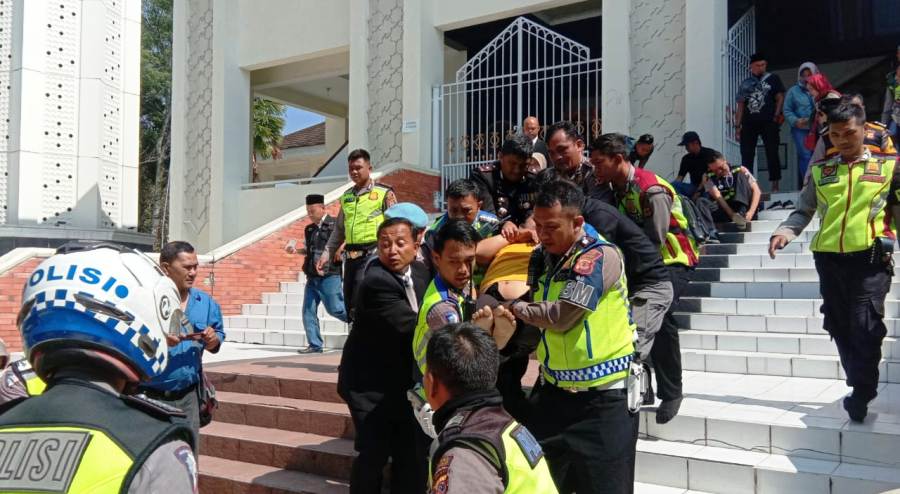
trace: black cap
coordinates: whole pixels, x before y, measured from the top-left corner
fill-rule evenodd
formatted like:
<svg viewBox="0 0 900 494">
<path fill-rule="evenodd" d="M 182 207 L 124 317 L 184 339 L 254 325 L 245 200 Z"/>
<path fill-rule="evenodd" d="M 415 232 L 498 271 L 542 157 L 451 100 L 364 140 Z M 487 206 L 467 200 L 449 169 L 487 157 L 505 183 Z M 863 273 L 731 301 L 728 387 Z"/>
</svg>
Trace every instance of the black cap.
<svg viewBox="0 0 900 494">
<path fill-rule="evenodd" d="M 692 142 L 700 142 L 700 138 L 697 132 L 689 131 L 684 133 L 680 143 L 677 145 L 684 146 Z"/>
<path fill-rule="evenodd" d="M 758 53 L 753 53 L 750 58 L 750 62 L 751 64 L 759 61 L 764 61 L 768 59 L 764 56 L 764 54 L 757 52 Z"/>
<path fill-rule="evenodd" d="M 636 142 L 639 143 L 651 144 L 651 146 L 654 142 L 654 137 L 650 134 L 644 134 L 640 136 Z"/>
<path fill-rule="evenodd" d="M 308 194 L 306 197 L 306 205 L 320 204 L 324 204 L 324 196 L 321 194 Z"/>
</svg>

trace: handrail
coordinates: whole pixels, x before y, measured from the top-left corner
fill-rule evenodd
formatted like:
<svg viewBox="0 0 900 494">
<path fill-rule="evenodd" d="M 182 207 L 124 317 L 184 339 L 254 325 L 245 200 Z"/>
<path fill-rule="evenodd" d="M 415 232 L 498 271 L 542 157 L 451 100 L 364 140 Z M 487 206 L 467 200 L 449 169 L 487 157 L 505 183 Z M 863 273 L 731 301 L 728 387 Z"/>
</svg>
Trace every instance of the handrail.
<svg viewBox="0 0 900 494">
<path fill-rule="evenodd" d="M 324 162 L 312 175 L 314 177 L 318 177 L 319 173 L 320 173 L 343 151 L 347 148 L 349 144 L 349 140 L 345 140 L 345 142 L 326 160 Z"/>
<path fill-rule="evenodd" d="M 294 184 L 298 185 L 316 183 L 344 182 L 348 179 L 343 176 L 335 176 L 331 177 L 309 177 L 274 181 L 251 183 L 241 185 L 241 190 L 249 190 L 276 187 L 280 185 L 290 184 Z"/>
</svg>

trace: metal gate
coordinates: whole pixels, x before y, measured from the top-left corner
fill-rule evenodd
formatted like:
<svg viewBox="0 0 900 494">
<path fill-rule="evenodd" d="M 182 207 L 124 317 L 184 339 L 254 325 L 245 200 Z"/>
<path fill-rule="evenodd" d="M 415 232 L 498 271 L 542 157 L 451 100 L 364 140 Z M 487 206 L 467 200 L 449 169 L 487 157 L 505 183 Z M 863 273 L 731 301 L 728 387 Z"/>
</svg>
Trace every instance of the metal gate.
<svg viewBox="0 0 900 494">
<path fill-rule="evenodd" d="M 589 48 L 525 18 L 519 17 L 457 71 L 455 82 L 433 88 L 433 162 L 440 165 L 442 177 L 442 191 L 453 180 L 466 177 L 474 166 L 495 160 L 504 139 L 518 131 L 524 118 L 533 115 L 542 123 L 541 139 L 550 123 L 562 120 L 573 120 L 587 140 L 601 134 L 600 99 L 601 59 L 591 59 Z"/>
<path fill-rule="evenodd" d="M 750 56 L 756 51 L 755 28 L 755 7 L 751 7 L 728 31 L 727 37 L 725 66 L 726 76 L 724 81 L 725 87 L 723 93 L 725 110 L 724 135 L 724 153 L 729 161 L 733 163 L 741 163 L 740 146 L 735 134 L 736 95 L 741 83 L 748 75 Z"/>
</svg>

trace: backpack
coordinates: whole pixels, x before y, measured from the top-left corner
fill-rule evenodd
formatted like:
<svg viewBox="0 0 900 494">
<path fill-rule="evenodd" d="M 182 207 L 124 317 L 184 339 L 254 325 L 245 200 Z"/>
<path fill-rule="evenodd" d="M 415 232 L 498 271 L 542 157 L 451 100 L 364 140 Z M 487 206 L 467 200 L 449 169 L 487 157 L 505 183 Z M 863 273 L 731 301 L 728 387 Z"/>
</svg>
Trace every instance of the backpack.
<svg viewBox="0 0 900 494">
<path fill-rule="evenodd" d="M 683 195 L 678 194 L 682 207 L 682 211 L 688 223 L 687 234 L 699 245 L 705 244 L 712 236 L 712 231 L 709 225 L 704 222 L 698 207 L 691 199 Z"/>
</svg>

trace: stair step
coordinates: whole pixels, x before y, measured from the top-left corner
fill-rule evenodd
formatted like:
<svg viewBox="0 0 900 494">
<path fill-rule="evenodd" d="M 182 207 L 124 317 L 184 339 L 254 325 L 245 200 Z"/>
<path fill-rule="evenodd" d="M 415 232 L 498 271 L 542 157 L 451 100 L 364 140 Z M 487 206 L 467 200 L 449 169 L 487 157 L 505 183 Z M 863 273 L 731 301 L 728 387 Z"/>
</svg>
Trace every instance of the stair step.
<svg viewBox="0 0 900 494">
<path fill-rule="evenodd" d="M 844 379 L 845 375 L 837 356 L 807 355 L 788 354 L 753 351 L 683 349 L 681 353 L 683 369 L 706 372 L 819 378 L 824 379 Z M 892 361 L 882 360 L 879 366 L 880 372 L 880 382 L 900 383 L 900 361 Z"/>
<path fill-rule="evenodd" d="M 302 318 L 299 314 L 294 316 L 252 315 L 227 316 L 225 321 L 226 327 L 256 329 L 300 330 L 304 329 Z M 320 330 L 325 331 L 346 332 L 348 327 L 346 323 L 330 317 L 328 318 L 319 318 Z"/>
<path fill-rule="evenodd" d="M 218 422 L 214 421 L 201 430 L 200 439 L 200 452 L 205 455 L 214 454 L 220 458 L 325 476 L 343 480 L 348 479 L 352 462 L 355 454 L 352 441 L 313 434 L 261 427 Z"/>
<path fill-rule="evenodd" d="M 820 294 L 818 281 L 803 282 L 725 282 L 703 281 L 692 281 L 685 290 L 684 295 L 690 297 L 699 297 L 769 299 L 779 298 L 802 299 L 819 299 Z M 892 299 L 900 298 L 900 282 L 892 282 L 887 298 Z"/>
<path fill-rule="evenodd" d="M 780 253 L 775 259 L 771 259 L 767 254 L 713 254 L 701 256 L 700 261 L 699 268 L 810 268 L 814 269 L 813 254 L 786 254 Z"/>
<path fill-rule="evenodd" d="M 226 328 L 226 341 L 288 347 L 303 348 L 309 345 L 304 331 L 294 331 L 271 329 Z M 348 336 L 347 332 L 322 331 L 320 334 L 327 349 L 342 349 Z"/>
<path fill-rule="evenodd" d="M 679 333 L 681 348 L 686 349 L 738 351 L 771 353 L 794 355 L 838 356 L 837 348 L 828 335 L 807 335 L 728 331 L 683 330 Z M 890 360 L 897 357 L 895 350 L 897 343 L 896 338 L 885 338 L 882 345 L 883 358 Z"/>
<path fill-rule="evenodd" d="M 215 421 L 243 425 L 249 425 L 307 433 L 336 438 L 353 439 L 354 431 L 348 408 L 345 404 L 242 393 L 218 391 L 219 408 L 216 412 Z"/>
<path fill-rule="evenodd" d="M 850 492 L 857 494 L 883 492 L 900 486 L 900 472 L 893 468 L 848 464 L 832 461 L 810 459 L 774 454 L 734 450 L 718 447 L 687 444 L 668 441 L 639 439 L 637 449 L 636 480 L 678 488 L 704 491 L 738 493 L 798 492 L 843 494 Z"/>
<path fill-rule="evenodd" d="M 265 303 L 259 304 L 242 304 L 242 315 L 253 316 L 285 316 L 302 317 L 302 304 L 287 304 Z M 339 321 L 326 312 L 323 306 L 320 304 L 317 314 L 320 319 L 335 321 Z"/>
<path fill-rule="evenodd" d="M 828 336 L 823 327 L 823 318 L 815 316 L 784 316 L 737 314 L 675 312 L 675 318 L 681 328 L 705 332 L 713 331 L 766 333 L 759 336 L 766 336 L 772 333 L 797 336 L 806 334 L 820 336 Z M 888 338 L 897 336 L 898 318 L 884 318 Z"/>
<path fill-rule="evenodd" d="M 198 461 L 200 482 L 198 491 L 202 494 L 216 494 L 245 492 L 257 494 L 345 494 L 349 492 L 349 486 L 346 481 L 263 465 L 226 459 L 213 456 L 201 455 Z"/>
<path fill-rule="evenodd" d="M 263 361 L 228 363 L 203 367 L 218 391 L 238 393 L 251 393 L 264 396 L 275 396 L 296 399 L 322 401 L 332 403 L 343 403 L 337 392 L 337 362 L 334 355 L 325 355 L 302 357 L 303 363 L 298 363 L 290 357 L 267 359 Z"/>
<path fill-rule="evenodd" d="M 691 274 L 691 281 L 696 282 L 779 282 L 787 283 L 796 282 L 810 282 L 819 283 L 818 273 L 815 268 L 802 267 L 761 267 L 747 268 L 725 267 L 709 267 L 701 266 Z M 895 275 L 900 274 L 900 268 L 894 268 Z"/>
<path fill-rule="evenodd" d="M 822 303 L 822 299 L 776 299 L 768 298 L 750 299 L 730 297 L 705 297 L 685 296 L 680 301 L 677 309 L 684 312 L 724 314 L 754 315 L 801 316 L 821 316 L 819 309 Z M 889 318 L 900 318 L 900 300 L 889 298 L 885 301 L 885 316 Z"/>
</svg>

